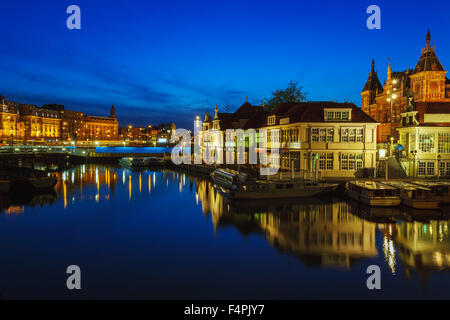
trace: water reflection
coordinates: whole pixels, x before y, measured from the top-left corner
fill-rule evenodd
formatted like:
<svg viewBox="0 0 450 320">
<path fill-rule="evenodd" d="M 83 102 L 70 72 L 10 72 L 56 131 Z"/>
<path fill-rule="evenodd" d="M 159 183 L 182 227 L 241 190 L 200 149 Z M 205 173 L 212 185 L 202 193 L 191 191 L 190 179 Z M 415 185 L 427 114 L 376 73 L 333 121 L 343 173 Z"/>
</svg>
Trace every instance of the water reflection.
<svg viewBox="0 0 450 320">
<path fill-rule="evenodd" d="M 358 262 L 373 260 L 384 264 L 394 276 L 402 272 L 410 279 L 412 272 L 418 272 L 424 279 L 433 270 L 447 270 L 450 266 L 450 246 L 449 221 L 443 217 L 442 212 L 424 212 L 390 208 L 370 208 L 357 203 L 336 198 L 330 199 L 285 200 L 229 202 L 216 191 L 206 179 L 179 172 L 164 170 L 151 170 L 135 171 L 109 166 L 81 165 L 58 174 L 60 179 L 53 192 L 37 195 L 21 195 L 15 198 L 5 195 L 0 195 L 0 209 L 5 216 L 22 215 L 30 208 L 48 205 L 60 205 L 64 211 L 83 202 L 102 203 L 118 197 L 120 201 L 127 204 L 151 197 L 165 197 L 163 201 L 176 201 L 177 194 L 190 195 L 193 208 L 199 206 L 205 217 L 210 218 L 216 235 L 219 236 L 222 228 L 231 226 L 245 237 L 254 234 L 263 235 L 265 239 L 275 250 L 297 257 L 302 264 L 350 270 Z"/>
<path fill-rule="evenodd" d="M 406 208 L 372 208 L 352 202 L 348 202 L 337 199 L 276 200 L 267 201 L 228 203 L 207 181 L 198 181 L 196 191 L 196 202 L 200 200 L 203 212 L 206 216 L 210 213 L 216 234 L 221 227 L 232 225 L 244 235 L 255 233 L 264 234 L 267 241 L 277 250 L 295 255 L 305 264 L 350 269 L 354 262 L 381 256 L 393 275 L 397 273 L 399 259 L 403 266 L 405 275 L 409 278 L 412 269 L 423 275 L 430 270 L 441 270 L 448 269 L 450 265 L 450 247 L 449 222 L 441 211 L 419 211 Z M 376 233 L 380 231 L 382 242 L 376 245 Z"/>
</svg>

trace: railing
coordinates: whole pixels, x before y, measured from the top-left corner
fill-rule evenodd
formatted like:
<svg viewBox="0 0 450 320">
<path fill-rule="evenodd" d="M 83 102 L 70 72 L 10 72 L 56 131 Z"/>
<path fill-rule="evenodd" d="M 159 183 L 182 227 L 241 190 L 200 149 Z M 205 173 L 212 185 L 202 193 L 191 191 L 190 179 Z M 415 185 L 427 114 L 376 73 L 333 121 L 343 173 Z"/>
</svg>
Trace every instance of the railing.
<svg viewBox="0 0 450 320">
<path fill-rule="evenodd" d="M 1 146 L 0 149 L 0 154 L 19 154 L 48 153 L 71 153 L 75 151 L 77 149 L 74 147 L 50 146 Z"/>
<path fill-rule="evenodd" d="M 318 179 L 319 181 L 322 177 L 321 173 L 320 171 L 316 172 L 312 172 L 304 170 L 302 170 L 298 172 L 282 172 L 280 171 L 276 174 L 268 176 L 269 179 L 297 179 L 314 180 Z"/>
</svg>

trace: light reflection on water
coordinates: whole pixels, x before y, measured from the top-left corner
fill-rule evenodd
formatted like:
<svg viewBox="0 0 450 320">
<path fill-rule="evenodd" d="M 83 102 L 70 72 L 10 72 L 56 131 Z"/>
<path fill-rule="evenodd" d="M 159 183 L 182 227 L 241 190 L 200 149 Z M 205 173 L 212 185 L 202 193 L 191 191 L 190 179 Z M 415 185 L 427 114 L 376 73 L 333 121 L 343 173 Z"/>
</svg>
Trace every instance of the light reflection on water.
<svg viewBox="0 0 450 320">
<path fill-rule="evenodd" d="M 21 261 L 5 243 L 20 239 L 30 240 L 35 244 L 19 244 L 20 251 L 31 256 L 40 252 L 54 252 L 46 263 L 65 264 L 66 260 L 56 254 L 65 250 L 64 243 L 74 241 L 72 236 L 91 244 L 101 237 L 106 259 L 113 259 L 107 254 L 123 256 L 124 260 L 110 266 L 112 274 L 127 265 L 136 275 L 119 275 L 116 292 L 107 291 L 106 277 L 84 293 L 85 297 L 116 298 L 224 298 L 353 298 L 366 297 L 389 298 L 418 297 L 449 298 L 447 287 L 450 283 L 450 242 L 449 223 L 440 212 L 433 212 L 428 218 L 406 209 L 374 209 L 338 199 L 308 199 L 229 203 L 203 178 L 190 176 L 186 173 L 165 170 L 155 171 L 132 171 L 120 168 L 96 165 L 82 165 L 61 173 L 54 193 L 14 198 L 0 196 L 0 237 L 4 258 L 11 257 L 10 266 L 14 271 L 14 261 Z M 9 291 L 11 297 L 72 297 L 55 283 L 46 287 L 48 291 L 35 291 L 26 286 L 13 271 L 7 281 L 8 290 L 4 289 L 0 278 L 0 290 L 7 299 Z M 377 263 L 383 270 L 383 295 L 376 295 L 365 288 L 365 267 Z M 101 263 L 88 246 L 80 247 L 73 245 L 70 250 L 75 251 L 77 257 L 93 268 Z M 105 211 L 121 224 L 100 223 L 95 219 L 103 219 L 99 211 Z M 29 228 L 45 222 L 49 227 L 43 231 L 34 229 L 31 233 L 39 237 L 30 238 Z M 134 281 L 142 281 L 141 287 L 128 293 L 124 288 Z M 196 283 L 197 288 L 179 289 L 179 281 Z M 155 262 L 154 256 L 169 262 L 169 266 Z M 46 279 L 52 283 L 50 270 L 43 269 Z M 344 280 L 346 287 L 338 293 L 332 287 L 342 285 Z M 59 233 L 59 228 L 72 230 L 70 234 Z M 40 241 L 41 237 L 52 237 L 53 242 Z M 161 279 L 157 280 L 146 272 L 160 275 Z M 145 250 L 150 250 L 151 255 L 141 256 Z M 278 281 L 267 281 L 270 274 Z M 36 256 L 29 268 L 35 268 Z M 203 265 L 214 267 L 201 271 Z M 184 274 L 182 281 L 175 275 Z M 86 233 L 73 232 L 78 228 Z M 176 264 L 181 258 L 184 264 Z"/>
</svg>

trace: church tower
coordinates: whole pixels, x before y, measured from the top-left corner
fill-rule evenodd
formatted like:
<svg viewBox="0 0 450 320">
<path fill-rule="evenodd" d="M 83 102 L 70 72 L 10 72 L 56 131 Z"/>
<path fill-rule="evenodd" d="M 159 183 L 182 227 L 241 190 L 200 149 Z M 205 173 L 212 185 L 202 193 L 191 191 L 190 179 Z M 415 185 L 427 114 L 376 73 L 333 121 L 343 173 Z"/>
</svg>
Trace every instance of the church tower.
<svg viewBox="0 0 450 320">
<path fill-rule="evenodd" d="M 441 101 L 445 100 L 450 101 L 450 99 L 446 99 L 446 80 L 447 82 L 446 73 L 447 73 L 440 62 L 435 53 L 435 48 L 431 46 L 431 35 L 429 29 L 426 38 L 426 45 L 425 49 L 422 49 L 422 54 L 411 76 L 411 86 L 413 93 L 415 102 L 426 102 Z"/>
<path fill-rule="evenodd" d="M 114 106 L 113 104 L 110 110 L 110 118 L 116 118 L 116 111 Z"/>
<path fill-rule="evenodd" d="M 383 92 L 383 88 L 381 84 L 375 71 L 375 63 L 372 59 L 371 70 L 368 79 L 361 93 L 361 108 L 365 113 L 370 115 L 370 106 L 376 103 L 375 99 L 378 93 Z"/>
</svg>

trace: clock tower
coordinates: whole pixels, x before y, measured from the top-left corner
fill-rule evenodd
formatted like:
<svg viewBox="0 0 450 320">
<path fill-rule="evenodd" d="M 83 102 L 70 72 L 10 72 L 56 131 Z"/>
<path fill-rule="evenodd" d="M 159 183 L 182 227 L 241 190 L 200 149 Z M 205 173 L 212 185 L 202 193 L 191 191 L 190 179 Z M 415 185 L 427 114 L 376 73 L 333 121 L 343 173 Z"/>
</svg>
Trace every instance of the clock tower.
<svg viewBox="0 0 450 320">
<path fill-rule="evenodd" d="M 435 53 L 435 48 L 430 46 L 431 36 L 429 29 L 426 38 L 426 45 L 425 49 L 422 49 L 422 54 L 411 76 L 411 87 L 414 97 L 414 101 L 421 102 L 450 101 L 446 94 L 446 80 L 447 82 L 446 73 L 447 73 L 440 62 Z"/>
</svg>

